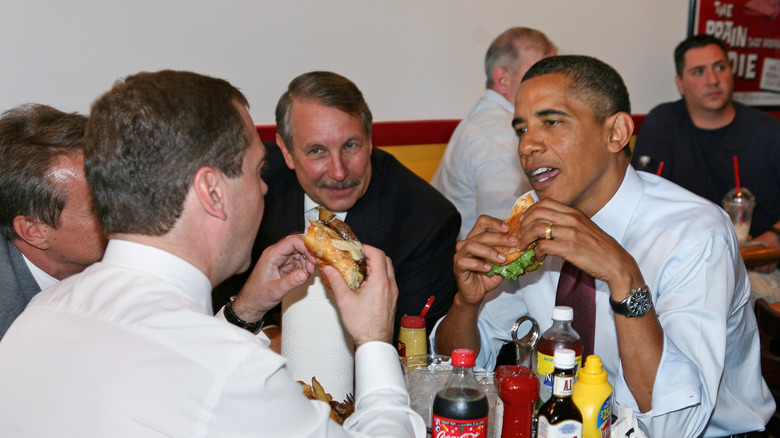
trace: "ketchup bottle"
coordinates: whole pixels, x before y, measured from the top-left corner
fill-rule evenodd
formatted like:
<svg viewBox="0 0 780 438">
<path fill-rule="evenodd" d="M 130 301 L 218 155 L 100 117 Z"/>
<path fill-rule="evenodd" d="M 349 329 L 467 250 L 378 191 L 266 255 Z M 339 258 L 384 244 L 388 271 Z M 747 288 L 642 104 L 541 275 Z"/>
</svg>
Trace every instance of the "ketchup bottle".
<svg viewBox="0 0 780 438">
<path fill-rule="evenodd" d="M 554 363 L 555 350 L 563 348 L 574 350 L 576 356 L 574 369 L 576 374 L 581 362 L 583 349 L 579 334 L 572 328 L 571 323 L 573 319 L 573 308 L 566 306 L 556 306 L 553 310 L 552 316 L 553 324 L 548 330 L 543 333 L 538 343 L 536 370 L 540 383 L 540 399 L 542 403 L 547 401 L 552 394 L 553 376 L 555 368 Z"/>
<path fill-rule="evenodd" d="M 487 438 L 489 406 L 487 397 L 474 376 L 473 369 L 475 363 L 476 355 L 471 349 L 455 349 L 451 355 L 451 360 L 453 371 L 444 388 L 439 391 L 435 397 L 432 408 L 432 436 L 439 438 Z"/>
<path fill-rule="evenodd" d="M 539 384 L 535 373 L 526 367 L 522 366 L 502 365 L 496 369 L 495 380 L 498 391 L 499 402 L 503 406 L 502 410 L 497 407 L 496 412 L 503 411 L 500 427 L 497 423 L 495 438 L 531 438 L 534 412 L 534 405 L 539 395 Z"/>
</svg>

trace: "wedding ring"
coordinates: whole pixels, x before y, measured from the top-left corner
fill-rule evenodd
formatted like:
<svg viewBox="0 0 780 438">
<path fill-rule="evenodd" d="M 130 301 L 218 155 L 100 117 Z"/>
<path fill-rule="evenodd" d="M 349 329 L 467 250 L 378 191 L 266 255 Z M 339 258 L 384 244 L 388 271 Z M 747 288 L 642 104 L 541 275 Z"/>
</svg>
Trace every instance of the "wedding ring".
<svg viewBox="0 0 780 438">
<path fill-rule="evenodd" d="M 553 224 L 551 223 L 549 223 L 546 228 L 545 235 L 545 239 L 547 240 L 551 240 L 553 239 L 552 234 L 552 230 Z"/>
</svg>

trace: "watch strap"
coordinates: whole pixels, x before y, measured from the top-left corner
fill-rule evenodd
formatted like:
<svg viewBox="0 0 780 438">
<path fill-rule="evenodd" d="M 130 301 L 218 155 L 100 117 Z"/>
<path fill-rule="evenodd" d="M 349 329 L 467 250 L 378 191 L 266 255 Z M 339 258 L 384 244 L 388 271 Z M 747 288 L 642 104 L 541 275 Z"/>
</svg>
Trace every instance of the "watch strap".
<svg viewBox="0 0 780 438">
<path fill-rule="evenodd" d="M 649 289 L 647 285 L 639 288 L 632 288 L 625 299 L 621 301 L 613 300 L 611 296 L 609 297 L 609 301 L 614 313 L 624 316 L 628 318 L 639 317 L 645 316 L 649 311 L 652 304 L 649 297 Z M 637 313 L 635 314 L 629 306 L 629 301 L 633 300 L 637 295 L 641 295 L 643 297 L 639 299 L 639 303 L 642 303 L 642 298 L 645 298 L 644 309 L 642 313 Z M 632 302 L 632 307 L 637 303 Z"/>
<path fill-rule="evenodd" d="M 263 327 L 264 323 L 263 319 L 252 323 L 245 321 L 239 317 L 234 311 L 232 307 L 235 296 L 232 296 L 226 304 L 224 308 L 224 315 L 226 320 L 232 324 L 245 329 L 249 331 L 254 334 L 259 333 Z"/>
<path fill-rule="evenodd" d="M 776 235 L 779 241 L 780 239 L 780 228 L 777 227 L 777 226 L 773 226 L 767 231 L 769 231 Z"/>
</svg>

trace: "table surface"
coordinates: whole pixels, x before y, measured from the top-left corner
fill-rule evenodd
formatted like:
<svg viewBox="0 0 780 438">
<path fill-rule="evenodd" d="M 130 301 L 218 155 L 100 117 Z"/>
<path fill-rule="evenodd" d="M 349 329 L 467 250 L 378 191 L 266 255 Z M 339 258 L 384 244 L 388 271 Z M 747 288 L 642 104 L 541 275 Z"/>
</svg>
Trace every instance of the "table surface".
<svg viewBox="0 0 780 438">
<path fill-rule="evenodd" d="M 767 264 L 780 261 L 780 251 L 774 248 L 760 245 L 746 245 L 740 247 L 740 251 L 745 264 L 748 268 L 764 264 Z"/>
</svg>

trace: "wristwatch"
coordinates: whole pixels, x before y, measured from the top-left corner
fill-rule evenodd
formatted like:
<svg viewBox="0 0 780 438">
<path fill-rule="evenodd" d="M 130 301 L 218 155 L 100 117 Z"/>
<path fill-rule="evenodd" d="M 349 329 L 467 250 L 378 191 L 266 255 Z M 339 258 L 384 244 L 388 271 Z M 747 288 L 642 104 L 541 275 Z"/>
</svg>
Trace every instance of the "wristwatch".
<svg viewBox="0 0 780 438">
<path fill-rule="evenodd" d="M 644 286 L 639 288 L 632 288 L 625 299 L 619 302 L 614 300 L 610 297 L 609 300 L 611 306 L 615 314 L 622 315 L 629 318 L 645 316 L 649 311 L 652 305 L 652 302 L 648 286 Z"/>
<path fill-rule="evenodd" d="M 226 320 L 232 324 L 245 329 L 249 331 L 254 334 L 259 333 L 262 328 L 264 324 L 263 318 L 254 323 L 247 322 L 237 316 L 232 307 L 235 296 L 232 296 L 226 304 L 224 308 L 224 315 Z"/>
<path fill-rule="evenodd" d="M 775 225 L 768 230 L 769 231 L 776 235 L 779 241 L 780 239 L 780 229 L 778 229 Z"/>
</svg>

